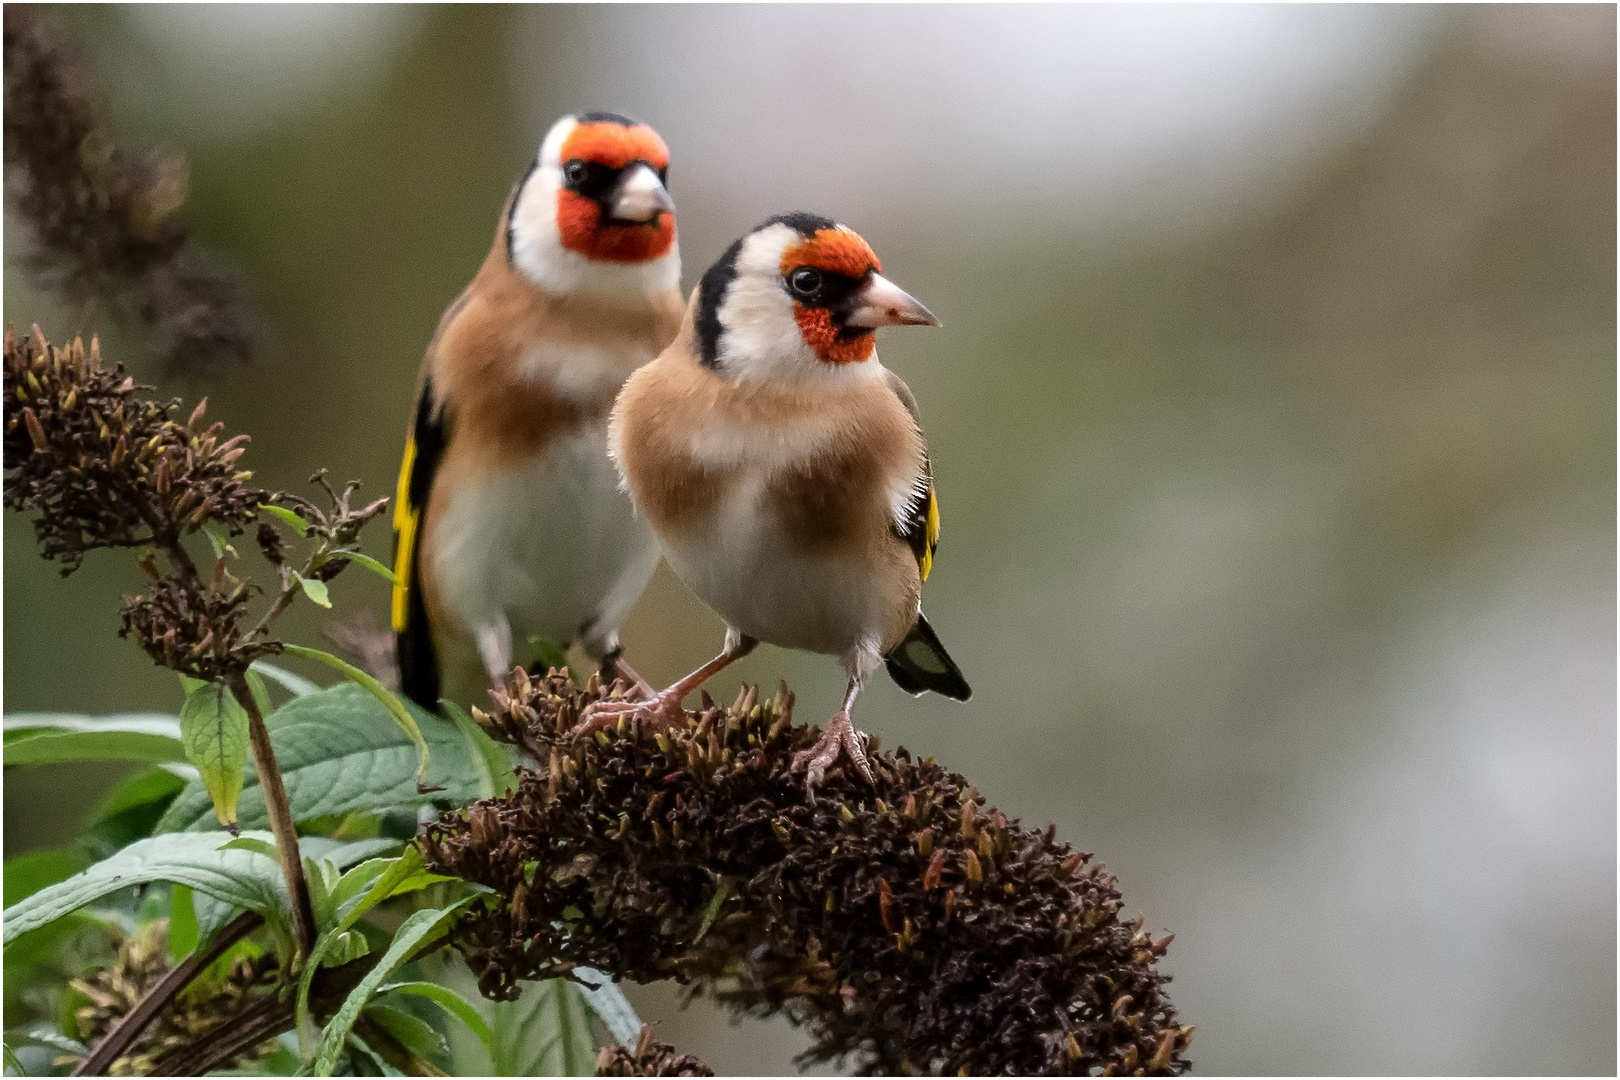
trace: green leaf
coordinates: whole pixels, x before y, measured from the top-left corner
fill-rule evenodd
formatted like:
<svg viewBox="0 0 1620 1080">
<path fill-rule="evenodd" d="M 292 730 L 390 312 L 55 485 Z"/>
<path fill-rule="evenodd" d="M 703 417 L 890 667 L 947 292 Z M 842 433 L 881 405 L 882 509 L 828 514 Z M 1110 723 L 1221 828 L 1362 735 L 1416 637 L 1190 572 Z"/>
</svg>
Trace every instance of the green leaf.
<svg viewBox="0 0 1620 1080">
<path fill-rule="evenodd" d="M 219 823 L 235 832 L 238 800 L 243 789 L 249 737 L 247 712 L 223 683 L 212 683 L 190 690 L 181 711 L 180 722 L 187 759 L 198 769 L 201 782 L 208 791 Z"/>
<path fill-rule="evenodd" d="M 730 894 L 736 882 L 732 879 L 722 876 L 719 881 L 708 905 L 695 937 L 693 939 L 694 944 L 701 941 L 715 921 L 725 901 Z"/>
<path fill-rule="evenodd" d="M 444 909 L 424 909 L 413 913 L 401 925 L 384 955 L 353 990 L 325 1028 L 314 1060 L 313 1073 L 318 1076 L 332 1076 L 339 1055 L 359 1015 L 379 988 L 420 947 L 443 935 L 460 910 L 479 897 L 468 896 Z"/>
<path fill-rule="evenodd" d="M 273 840 L 268 841 L 261 838 L 248 835 L 244 835 L 232 839 L 221 845 L 220 850 L 243 850 L 256 852 L 270 859 L 279 861 L 279 853 Z"/>
<path fill-rule="evenodd" d="M 373 1003 L 365 1009 L 364 1015 L 389 1033 L 403 1046 L 418 1057 L 429 1060 L 448 1057 L 449 1047 L 443 1036 L 424 1020 L 401 1010 L 383 1004 Z"/>
<path fill-rule="evenodd" d="M 528 640 L 534 654 L 537 663 L 541 664 L 548 668 L 562 669 L 568 666 L 567 653 L 565 648 L 553 642 L 539 636 L 530 636 Z"/>
<path fill-rule="evenodd" d="M 261 717 L 269 715 L 275 707 L 270 695 L 268 686 L 263 676 L 259 672 L 252 670 L 251 665 L 244 678 Z"/>
<path fill-rule="evenodd" d="M 270 514 L 286 523 L 295 530 L 300 537 L 307 537 L 310 529 L 310 524 L 298 514 L 289 509 L 271 504 L 260 504 L 258 508 L 260 512 Z"/>
<path fill-rule="evenodd" d="M 638 1039 L 642 1023 L 637 1013 L 618 985 L 606 974 L 590 967 L 580 967 L 574 972 L 584 983 L 595 984 L 594 990 L 590 985 L 575 984 L 597 1016 L 601 1019 L 617 1042 L 633 1047 Z"/>
<path fill-rule="evenodd" d="M 207 941 L 217 932 L 240 914 L 243 909 L 205 894 L 193 892 L 192 904 L 197 924 L 198 937 L 200 941 Z"/>
<path fill-rule="evenodd" d="M 419 753 L 418 787 L 424 786 L 429 762 L 429 751 L 418 724 L 402 700 L 367 672 L 329 653 L 308 647 L 289 644 L 284 646 L 284 652 L 316 660 L 337 670 L 372 694 L 387 710 L 392 719 L 411 740 Z"/>
<path fill-rule="evenodd" d="M 312 681 L 264 660 L 254 660 L 250 666 L 250 671 L 256 672 L 280 685 L 296 697 L 302 697 L 318 692 L 321 688 Z"/>
<path fill-rule="evenodd" d="M 134 885 L 158 881 L 180 883 L 222 901 L 275 918 L 282 918 L 287 904 L 280 869 L 275 859 L 248 850 L 223 850 L 219 835 L 194 833 L 158 836 L 137 842 L 64 881 L 45 887 L 3 911 L 3 941 L 8 944 L 19 936 L 112 893 Z M 268 832 L 256 838 L 274 842 Z"/>
<path fill-rule="evenodd" d="M 365 567 L 382 577 L 391 584 L 397 583 L 394 574 L 388 567 L 376 559 L 358 552 L 338 550 L 331 553 L 331 557 L 347 559 Z"/>
<path fill-rule="evenodd" d="M 589 1017 L 580 988 L 567 980 L 555 979 L 526 984 L 518 1001 L 495 1006 L 492 1028 L 497 1046 L 495 1070 L 498 1075 L 521 1076 L 592 1075 L 599 1047 L 590 1027 Z"/>
<path fill-rule="evenodd" d="M 100 802 L 80 842 L 94 859 L 105 858 L 136 841 L 151 835 L 157 823 L 189 781 L 163 767 L 145 770 L 119 781 Z M 186 765 L 185 769 L 194 779 L 197 772 Z"/>
<path fill-rule="evenodd" d="M 177 963 L 196 949 L 202 939 L 193 900 L 193 892 L 188 886 L 176 884 L 171 887 L 168 941 L 171 961 Z"/>
<path fill-rule="evenodd" d="M 433 1002 L 458 1019 L 478 1038 L 493 1059 L 495 1052 L 495 1044 L 493 1034 L 488 1024 L 475 1006 L 451 988 L 435 983 L 423 981 L 408 981 L 389 984 L 378 988 L 378 998 L 394 993 L 408 994 L 423 997 Z"/>
<path fill-rule="evenodd" d="M 313 578 L 306 577 L 294 573 L 303 591 L 310 600 L 319 606 L 328 609 L 332 607 L 329 596 L 329 591 L 326 582 Z"/>
<path fill-rule="evenodd" d="M 69 850 L 31 852 L 5 860 L 2 872 L 4 905 L 9 908 L 46 887 L 67 879 L 85 868 L 87 860 L 77 852 Z"/>
<path fill-rule="evenodd" d="M 479 798 L 483 799 L 499 797 L 517 789 L 518 783 L 511 759 L 501 744 L 495 742 L 456 704 L 447 699 L 440 699 L 441 711 L 452 719 L 474 753 L 472 756 L 478 769 Z"/>
<path fill-rule="evenodd" d="M 367 1042 L 357 1034 L 351 1032 L 347 1044 L 350 1048 L 358 1050 L 378 1072 L 374 1074 L 361 1072 L 352 1053 L 348 1057 L 349 1068 L 344 1075 L 377 1075 L 384 1077 L 401 1077 L 407 1075 L 391 1064 Z"/>
<path fill-rule="evenodd" d="M 305 823 L 318 818 L 399 807 L 416 808 L 439 798 L 461 804 L 484 796 L 486 767 L 480 762 L 476 745 L 453 723 L 409 704 L 417 729 L 432 751 L 428 782 L 443 790 L 423 792 L 417 783 L 418 752 L 374 696 L 357 685 L 342 683 L 306 697 L 291 700 L 265 720 L 296 822 Z M 216 828 L 208 797 L 200 783 L 191 784 L 176 798 L 157 827 L 159 832 Z M 238 821 L 244 828 L 268 828 L 256 773 L 250 770 L 238 809 Z"/>
<path fill-rule="evenodd" d="M 63 1034 L 45 1023 L 37 1023 L 21 1032 L 25 1038 L 51 1047 L 59 1051 L 76 1057 L 83 1058 L 88 1056 L 89 1050 L 84 1044 Z"/>
<path fill-rule="evenodd" d="M 421 870 L 421 851 L 413 844 L 407 847 L 400 857 L 373 871 L 372 862 L 362 863 L 339 880 L 332 891 L 336 915 L 335 923 L 319 935 L 301 973 L 295 1000 L 295 1025 L 301 1045 L 311 1039 L 312 1024 L 308 1011 L 308 994 L 315 974 L 339 939 L 365 912 L 394 894 L 395 890 Z M 358 893 L 363 883 L 366 891 Z"/>
<path fill-rule="evenodd" d="M 6 767 L 80 761 L 137 761 L 155 763 L 185 761 L 179 721 L 166 714 L 119 714 L 97 717 L 75 714 L 27 713 L 7 715 L 4 720 L 4 763 Z"/>
</svg>

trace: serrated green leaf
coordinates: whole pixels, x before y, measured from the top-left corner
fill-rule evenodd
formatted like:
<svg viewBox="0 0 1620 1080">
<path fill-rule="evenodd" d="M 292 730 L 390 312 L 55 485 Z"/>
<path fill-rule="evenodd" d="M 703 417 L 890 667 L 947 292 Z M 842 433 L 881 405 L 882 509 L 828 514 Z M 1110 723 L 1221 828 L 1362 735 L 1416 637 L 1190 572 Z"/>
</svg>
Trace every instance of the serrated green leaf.
<svg viewBox="0 0 1620 1080">
<path fill-rule="evenodd" d="M 264 914 L 268 918 L 281 918 L 287 906 L 278 862 L 253 850 L 222 850 L 221 838 L 215 834 L 191 833 L 159 836 L 143 840 L 65 880 L 42 889 L 6 909 L 1 917 L 4 943 L 123 888 L 156 881 L 176 882 L 228 903 Z M 274 842 L 266 832 L 255 838 Z"/>
<path fill-rule="evenodd" d="M 412 744 L 374 696 L 355 684 L 342 683 L 309 696 L 292 700 L 265 719 L 296 823 L 323 817 L 390 808 L 415 808 L 440 798 L 459 804 L 483 797 L 485 770 L 475 758 L 475 747 L 456 725 L 412 705 L 407 706 L 432 754 L 428 782 L 442 791 L 419 791 L 416 774 L 420 758 Z M 200 783 L 192 783 L 174 801 L 156 828 L 158 832 L 214 828 L 208 797 Z M 238 808 L 238 823 L 246 828 L 268 828 L 256 773 L 250 770 Z"/>
<path fill-rule="evenodd" d="M 417 781 L 419 787 L 426 786 L 426 777 L 429 764 L 429 749 L 422 735 L 420 727 L 401 698 L 385 687 L 370 674 L 332 654 L 305 646 L 288 644 L 283 647 L 285 652 L 315 660 L 332 667 L 363 688 L 381 703 L 394 721 L 411 740 L 419 755 L 419 763 Z"/>
<path fill-rule="evenodd" d="M 420 947 L 431 942 L 443 934 L 460 910 L 478 898 L 471 895 L 443 909 L 425 909 L 413 913 L 401 925 L 384 955 L 353 990 L 322 1032 L 312 1071 L 317 1076 L 332 1076 L 339 1055 L 359 1015 L 380 987 Z"/>
<path fill-rule="evenodd" d="M 319 606 L 328 609 L 332 607 L 329 596 L 329 591 L 327 585 L 324 581 L 295 574 L 302 590 L 310 600 Z"/>
<path fill-rule="evenodd" d="M 307 537 L 310 529 L 310 524 L 298 514 L 289 509 L 271 504 L 260 504 L 258 508 L 260 512 L 270 514 L 286 523 L 295 530 L 300 537 Z"/>
<path fill-rule="evenodd" d="M 4 763 L 7 767 L 79 761 L 134 761 L 154 763 L 185 761 L 179 719 L 167 714 L 119 714 L 97 717 L 78 714 L 26 713 L 7 715 L 4 720 Z"/>
<path fill-rule="evenodd" d="M 244 771 L 248 754 L 249 724 L 247 712 L 222 683 L 211 683 L 194 688 L 188 693 L 180 715 L 181 732 L 187 758 L 198 770 L 201 782 L 209 793 L 219 824 L 235 830 L 238 800 L 244 785 Z"/>
</svg>

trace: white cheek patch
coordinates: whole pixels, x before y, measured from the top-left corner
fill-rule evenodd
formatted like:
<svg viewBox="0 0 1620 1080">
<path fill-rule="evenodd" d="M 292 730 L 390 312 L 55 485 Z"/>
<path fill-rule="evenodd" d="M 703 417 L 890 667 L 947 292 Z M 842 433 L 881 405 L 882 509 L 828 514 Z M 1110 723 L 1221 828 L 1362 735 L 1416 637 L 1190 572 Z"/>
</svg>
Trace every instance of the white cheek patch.
<svg viewBox="0 0 1620 1080">
<path fill-rule="evenodd" d="M 738 382 L 754 378 L 779 382 L 808 381 L 835 385 L 883 375 L 874 353 L 866 362 L 834 364 L 823 361 L 805 341 L 794 316 L 794 302 L 782 285 L 780 265 L 783 250 L 803 238 L 787 224 L 778 224 L 756 232 L 747 239 L 737 257 L 736 274 L 717 313 L 723 330 L 718 343 L 717 357 L 720 370 Z"/>
<path fill-rule="evenodd" d="M 718 312 L 722 330 L 717 351 L 720 369 L 737 377 L 783 378 L 796 370 L 809 370 L 823 365 L 804 340 L 794 317 L 793 302 L 781 285 L 779 264 L 783 248 L 799 239 L 797 231 L 780 223 L 756 233 L 745 242 L 737 258 L 734 277 Z"/>
<path fill-rule="evenodd" d="M 514 264 L 525 277 L 541 288 L 557 294 L 585 294 L 610 299 L 638 300 L 679 287 L 680 265 L 678 242 L 672 243 L 668 252 L 657 259 L 639 263 L 617 263 L 594 260 L 563 247 L 557 224 L 557 196 L 561 186 L 561 148 L 578 123 L 570 116 L 555 124 L 542 143 L 537 164 L 520 191 L 511 214 L 511 253 Z"/>
</svg>

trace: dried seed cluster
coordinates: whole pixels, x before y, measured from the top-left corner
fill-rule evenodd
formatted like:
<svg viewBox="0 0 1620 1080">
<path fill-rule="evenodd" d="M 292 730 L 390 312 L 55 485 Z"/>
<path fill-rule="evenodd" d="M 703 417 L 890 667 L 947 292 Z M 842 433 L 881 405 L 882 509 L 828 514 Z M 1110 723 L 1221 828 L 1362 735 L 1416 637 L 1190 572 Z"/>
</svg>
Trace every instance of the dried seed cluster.
<svg viewBox="0 0 1620 1080">
<path fill-rule="evenodd" d="M 257 517 L 257 506 L 270 496 L 248 483 L 253 475 L 236 467 L 250 437 L 223 437 L 223 423 L 205 424 L 206 401 L 198 405 L 185 423 L 171 418 L 179 402 L 163 405 L 135 397 L 136 385 L 120 365 L 105 369 L 94 337 L 88 351 L 79 337 L 63 349 L 48 344 L 37 326 L 20 340 L 9 326 L 4 337 L 4 506 L 37 511 L 35 531 L 45 557 L 61 560 L 66 574 L 77 568 L 88 550 L 100 547 L 134 547 L 171 542 L 211 521 L 237 534 Z"/>
<path fill-rule="evenodd" d="M 32 235 L 31 260 L 36 270 L 77 299 L 95 298 L 120 304 L 157 335 L 168 365 L 198 367 L 249 358 L 257 331 L 234 274 L 190 243 L 176 213 L 186 197 L 186 167 L 179 157 L 154 156 L 138 162 L 119 150 L 98 117 L 84 70 L 53 36 L 38 9 L 15 3 L 4 10 L 4 105 L 8 195 Z"/>
<path fill-rule="evenodd" d="M 653 1025 L 643 1023 L 634 1049 L 616 1044 L 602 1048 L 596 1064 L 595 1075 L 603 1077 L 706 1077 L 716 1075 L 702 1060 L 692 1055 L 679 1054 L 671 1044 L 656 1041 Z"/>
<path fill-rule="evenodd" d="M 204 680 L 221 681 L 245 670 L 254 659 L 282 652 L 280 642 L 253 639 L 244 633 L 240 624 L 255 587 L 243 579 L 229 583 L 223 575 L 224 561 L 215 562 L 216 573 L 206 587 L 199 588 L 172 578 L 159 579 L 141 597 L 124 597 L 119 636 L 132 636 L 158 665 Z"/>
<path fill-rule="evenodd" d="M 164 1009 L 124 1055 L 113 1062 L 108 1071 L 112 1076 L 150 1075 L 158 1058 L 167 1051 L 193 1043 L 247 1005 L 255 990 L 275 983 L 275 958 L 267 953 L 255 959 L 237 957 L 221 980 L 205 974 L 195 979 L 177 999 Z M 75 1014 L 81 1041 L 93 1046 L 144 997 L 146 993 L 168 971 L 167 919 L 146 924 L 120 942 L 115 963 L 85 979 L 72 980 L 71 985 L 88 1001 Z M 274 1051 L 278 1044 L 269 1040 L 236 1059 L 243 1065 Z"/>
<path fill-rule="evenodd" d="M 862 1069 L 884 1073 L 1160 1074 L 1182 1072 L 1192 1028 L 1179 1025 L 1156 965 L 1170 943 L 1120 919 L 1121 900 L 1113 877 L 1046 831 L 1029 830 L 987 806 L 962 777 L 904 751 L 872 755 L 876 789 L 835 767 L 811 804 L 788 760 L 820 734 L 791 720 L 793 698 L 784 685 L 770 702 L 749 687 L 724 710 L 709 701 L 683 725 L 643 732 L 636 723 L 575 739 L 566 735 L 601 692 L 594 679 L 577 692 L 564 671 L 536 679 L 517 671 L 489 714 L 474 714 L 491 734 L 526 748 L 544 766 L 522 772 L 519 791 L 443 815 L 422 840 L 431 866 L 493 888 L 493 901 L 461 924 L 455 938 L 490 997 L 513 997 L 520 980 L 565 975 L 581 964 L 640 982 L 673 978 L 751 1015 L 785 1011 L 812 1034 L 812 1062 L 851 1056 Z"/>
</svg>

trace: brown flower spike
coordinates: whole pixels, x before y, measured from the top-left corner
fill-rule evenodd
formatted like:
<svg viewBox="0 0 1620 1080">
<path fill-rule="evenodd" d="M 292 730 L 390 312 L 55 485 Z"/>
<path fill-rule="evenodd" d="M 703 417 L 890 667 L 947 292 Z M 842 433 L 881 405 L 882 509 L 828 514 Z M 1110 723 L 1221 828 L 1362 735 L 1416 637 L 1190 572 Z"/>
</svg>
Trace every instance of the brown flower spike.
<svg viewBox="0 0 1620 1080">
<path fill-rule="evenodd" d="M 581 964 L 639 982 L 672 978 L 752 1016 L 784 1011 L 812 1034 L 811 1062 L 851 1056 L 858 1068 L 878 1073 L 1163 1074 L 1182 1072 L 1192 1028 L 1179 1025 L 1156 965 L 1170 943 L 1120 919 L 1121 900 L 1112 876 L 1044 831 L 1029 830 L 987 806 L 962 777 L 904 751 L 872 755 L 875 789 L 835 769 L 812 805 L 788 761 L 820 733 L 791 723 L 792 697 L 784 687 L 769 702 L 747 687 L 729 709 L 708 703 L 684 724 L 643 733 L 630 726 L 569 741 L 565 735 L 601 691 L 594 680 L 577 692 L 564 672 L 537 679 L 516 671 L 491 714 L 475 714 L 490 733 L 527 749 L 544 767 L 522 771 L 519 791 L 442 816 L 422 841 L 431 866 L 493 888 L 492 902 L 460 925 L 454 937 L 490 997 L 513 997 L 521 980 L 566 975 Z"/>
<path fill-rule="evenodd" d="M 236 535 L 257 518 L 257 507 L 270 495 L 249 483 L 253 474 L 237 468 L 249 436 L 223 437 L 223 423 L 205 424 L 206 402 L 199 404 L 185 422 L 173 418 L 178 402 L 163 405 L 135 397 L 136 385 L 121 366 L 103 367 L 96 338 L 87 350 L 79 337 L 62 349 L 48 344 L 37 327 L 22 339 L 8 326 L 4 338 L 5 469 L 4 506 L 37 511 L 35 530 L 44 556 L 62 561 L 65 575 L 78 568 L 86 552 L 99 547 L 169 546 L 209 521 Z"/>
<path fill-rule="evenodd" d="M 644 1023 L 634 1048 L 616 1044 L 602 1047 L 596 1064 L 595 1075 L 602 1077 L 706 1077 L 716 1075 L 702 1060 L 692 1055 L 678 1053 L 673 1046 L 656 1040 L 653 1025 Z"/>
</svg>

